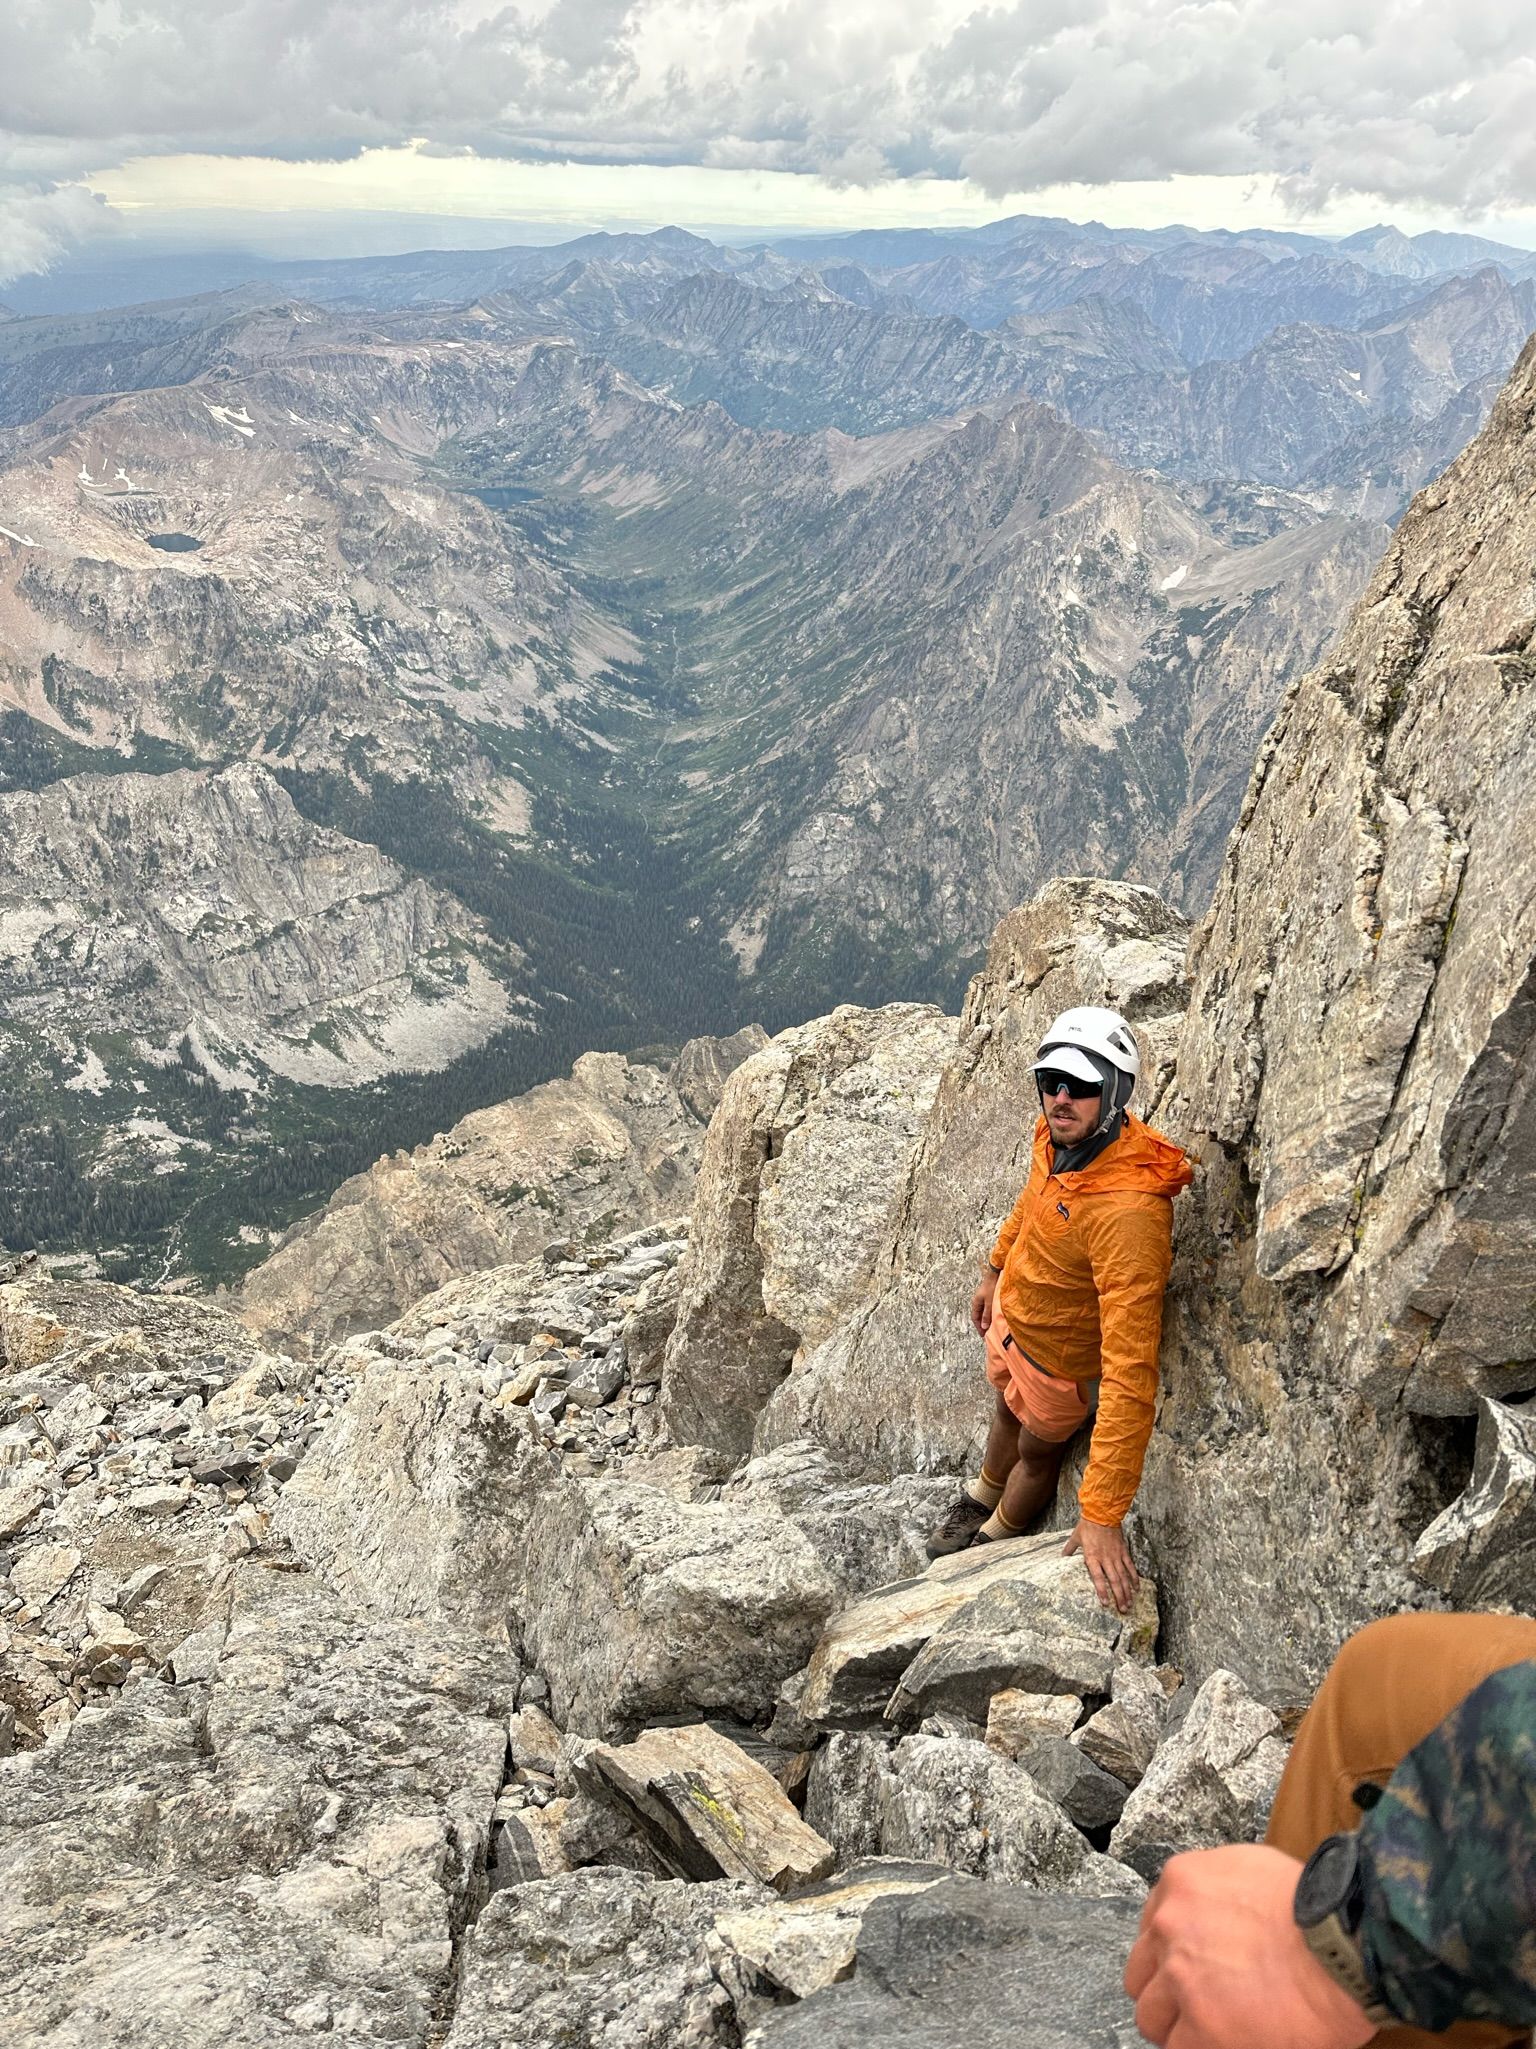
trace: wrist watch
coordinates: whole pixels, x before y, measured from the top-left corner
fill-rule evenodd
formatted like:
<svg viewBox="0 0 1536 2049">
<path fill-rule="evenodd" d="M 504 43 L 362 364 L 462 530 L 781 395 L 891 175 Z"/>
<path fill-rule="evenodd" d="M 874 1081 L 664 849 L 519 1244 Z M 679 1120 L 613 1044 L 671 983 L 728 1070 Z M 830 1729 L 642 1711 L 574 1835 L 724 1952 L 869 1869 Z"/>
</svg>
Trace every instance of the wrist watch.
<svg viewBox="0 0 1536 2049">
<path fill-rule="evenodd" d="M 1363 1910 L 1363 1892 L 1359 1867 L 1359 1840 L 1357 1832 L 1342 1832 L 1324 1839 L 1310 1856 L 1297 1883 L 1293 1908 L 1295 1920 L 1311 1953 L 1334 1980 L 1377 2026 L 1393 2025 L 1398 2019 L 1377 1997 L 1364 1964 L 1358 1933 Z"/>
</svg>

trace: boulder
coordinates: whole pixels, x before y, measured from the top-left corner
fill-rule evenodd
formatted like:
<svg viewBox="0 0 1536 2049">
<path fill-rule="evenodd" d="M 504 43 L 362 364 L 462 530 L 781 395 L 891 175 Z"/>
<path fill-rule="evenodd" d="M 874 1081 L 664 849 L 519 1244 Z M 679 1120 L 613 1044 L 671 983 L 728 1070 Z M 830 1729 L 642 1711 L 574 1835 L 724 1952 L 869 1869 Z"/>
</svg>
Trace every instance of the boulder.
<svg viewBox="0 0 1536 2049">
<path fill-rule="evenodd" d="M 924 1122 L 914 1141 L 877 1168 L 896 1180 L 889 1197 L 890 1234 L 866 1280 L 814 1344 L 806 1340 L 763 1412 L 755 1438 L 759 1448 L 810 1435 L 855 1468 L 876 1461 L 887 1470 L 954 1471 L 978 1449 L 993 1409 L 979 1343 L 967 1319 L 979 1259 L 1026 1178 L 1038 1100 L 1030 1069 L 1041 1033 L 1060 1010 L 1079 1003 L 1111 1004 L 1129 1017 L 1142 1045 L 1147 1078 L 1138 1102 L 1149 1115 L 1166 1085 L 1185 998 L 1184 956 L 1189 928 L 1151 889 L 1074 877 L 1051 882 L 996 927 L 982 972 L 973 981 Z"/>
<path fill-rule="evenodd" d="M 884 1854 L 943 1864 L 979 1877 L 1098 1896 L 1141 1896 L 1145 1887 L 1126 1866 L 1094 1852 L 1054 1799 L 1044 1793 L 1024 1766 L 1001 1757 L 982 1742 L 915 1736 L 902 1740 L 893 1754 L 891 1775 L 883 1790 L 881 1844 Z"/>
<path fill-rule="evenodd" d="M 562 1832 L 571 1802 L 557 1798 L 542 1806 L 522 1806 L 503 1815 L 499 1811 L 493 1833 L 488 1881 L 492 1890 L 564 1874 L 572 1868 L 562 1842 Z"/>
<path fill-rule="evenodd" d="M 711 1947 L 717 1973 L 723 1977 L 732 1963 L 778 1994 L 800 2000 L 848 1976 L 853 1967 L 864 1919 L 876 1901 L 907 1896 L 926 1890 L 949 1877 L 943 1867 L 908 1864 L 896 1859 L 872 1859 L 793 1898 L 727 1911 L 716 1919 Z"/>
<path fill-rule="evenodd" d="M 462 1961 L 460 1994 L 444 2049 L 549 2049 L 553 2043 L 654 2045 L 661 2049 L 734 2049 L 740 2038 L 733 1999 L 712 1972 L 706 1949 L 719 1916 L 748 1909 L 763 1896 L 757 1887 L 729 1881 L 687 1886 L 620 1869 L 599 1869 L 519 1885 L 495 1892 L 467 1935 Z"/>
<path fill-rule="evenodd" d="M 1127 1618 L 1099 1605 L 1080 1559 L 1062 1557 L 1059 1538 L 1052 1533 L 1037 1554 L 1030 1576 L 996 1581 L 938 1627 L 899 1678 L 886 1711 L 890 1719 L 908 1723 L 939 1708 L 985 1720 L 993 1693 L 1010 1688 L 1075 1695 L 1108 1693 L 1117 1659 L 1149 1653 L 1157 1631 L 1156 1591 L 1144 1577 Z"/>
<path fill-rule="evenodd" d="M 662 1396 L 664 1419 L 675 1440 L 715 1445 L 739 1455 L 750 1448 L 758 1414 L 801 1350 L 816 1345 L 861 1298 L 874 1263 L 889 1244 L 906 1167 L 954 1039 L 955 1023 L 930 1005 L 893 1004 L 875 1011 L 843 1005 L 829 1016 L 782 1033 L 730 1076 L 709 1129 L 700 1169 L 677 1323 L 667 1347 Z"/>
<path fill-rule="evenodd" d="M 397 1616 L 437 1615 L 503 1641 L 522 1586 L 527 1529 L 541 1514 L 542 1490 L 555 1484 L 555 1467 L 520 1409 L 495 1405 L 483 1396 L 478 1368 L 449 1353 L 444 1363 L 408 1368 L 375 1358 L 360 1377 L 351 1400 L 287 1485 L 272 1532 L 335 1587 L 360 1603 Z"/>
<path fill-rule="evenodd" d="M 1474 1467 L 1469 1486 L 1423 1533 L 1413 1551 L 1409 1567 L 1419 1580 L 1449 1597 L 1457 1607 L 1469 1608 L 1508 1604 L 1528 1613 L 1536 1601 L 1536 1410 L 1484 1399 L 1480 1400 Z"/>
<path fill-rule="evenodd" d="M 1070 1899 L 953 1876 L 937 1886 L 872 1902 L 862 1918 L 852 1976 L 767 2019 L 749 2041 L 752 2049 L 868 2049 L 872 2043 L 901 2049 L 1125 2049 L 1136 2040 L 1132 2008 L 1120 1982 L 1139 1918 L 1133 1900 Z"/>
<path fill-rule="evenodd" d="M 553 1775 L 559 1768 L 563 1738 L 558 1728 L 538 1705 L 530 1703 L 520 1707 L 510 1718 L 508 1733 L 512 1763 L 516 1767 L 533 1769 Z"/>
<path fill-rule="evenodd" d="M 1263 1833 L 1288 1753 L 1277 1717 L 1249 1694 L 1237 1677 L 1224 1669 L 1213 1674 L 1198 1691 L 1180 1727 L 1162 1743 L 1128 1802 L 1110 1840 L 1110 1854 L 1153 1881 L 1169 1856 L 1187 1850 L 1255 1840 Z"/>
<path fill-rule="evenodd" d="M 903 1713 L 914 1718 L 930 1706 L 951 1708 L 984 1723 L 990 1693 L 1015 1685 L 1066 1693 L 1086 1690 L 1071 1674 L 1087 1666 L 1104 1692 L 1116 1651 L 1148 1651 L 1156 1628 L 1155 1592 L 1147 1581 L 1137 1610 L 1126 1622 L 1101 1610 L 1080 1560 L 1063 1558 L 1059 1536 L 1050 1533 L 956 1553 L 936 1561 L 919 1577 L 884 1586 L 835 1616 L 815 1647 L 798 1710 L 812 1724 L 850 1723 L 882 1716 L 900 1680 Z M 995 1587 L 1010 1587 L 989 1627 L 986 1608 L 977 1631 L 967 1636 L 965 1618 L 975 1601 Z M 931 1639 L 953 1628 L 952 1649 L 923 1667 L 916 1663 Z M 1000 1642 L 1004 1611 L 1015 1626 L 1016 1660 Z M 1058 1659 L 1043 1641 L 1048 1631 L 1060 1631 L 1064 1647 Z M 1043 1671 L 1050 1677 L 1037 1683 L 1024 1675 Z"/>
<path fill-rule="evenodd" d="M 1177 1675 L 1167 1668 L 1160 1670 L 1127 1661 L 1117 1666 L 1111 1678 L 1111 1700 L 1070 1736 L 1088 1758 L 1130 1788 L 1139 1783 L 1151 1761 L 1163 1732 L 1170 1699 L 1166 1679 L 1177 1685 Z"/>
<path fill-rule="evenodd" d="M 792 1519 L 816 1551 L 846 1600 L 926 1570 L 926 1538 L 953 1497 L 953 1482 L 906 1474 L 872 1483 L 851 1481 L 822 1447 L 801 1439 L 749 1460 L 722 1490 L 722 1501 L 771 1508 Z"/>
<path fill-rule="evenodd" d="M 1050 1797 L 1079 1829 L 1089 1832 L 1110 1827 L 1120 1818 L 1127 1798 L 1128 1786 L 1099 1766 L 1064 1737 L 1042 1733 L 1020 1750 L 1017 1760 L 1040 1790 Z"/>
<path fill-rule="evenodd" d="M 681 1274 L 678 1266 L 669 1267 L 642 1283 L 619 1331 L 631 1382 L 635 1387 L 656 1385 L 661 1380 L 666 1347 L 676 1323 L 681 1297 Z"/>
<path fill-rule="evenodd" d="M 988 1703 L 985 1737 L 987 1744 L 1004 1756 L 1016 1758 L 1023 1746 L 1039 1735 L 1069 1736 L 1081 1719 L 1083 1703 L 1075 1694 L 1036 1693 L 1018 1689 L 1006 1689 L 993 1693 Z"/>
<path fill-rule="evenodd" d="M 505 1753 L 505 1716 L 518 1683 L 516 1662 L 445 1624 L 361 1619 L 306 1576 L 249 1563 L 232 1568 L 223 1647 L 208 1682 L 175 1689 L 144 1678 L 108 1706 L 83 1709 L 60 1739 L 6 1763 L 6 1797 L 0 1817 L 0 1946 L 27 1963 L 0 1982 L 0 2030 L 8 2042 L 84 2040 L 110 2012 L 114 2039 L 131 2049 L 194 2041 L 204 2049 L 275 2040 L 423 2041 L 450 1990 L 454 1936 L 474 1903 Z"/>
<path fill-rule="evenodd" d="M 845 1867 L 881 1853 L 885 1818 L 885 1797 L 892 1773 L 893 1742 L 882 1732 L 833 1730 L 812 1755 L 806 1794 L 805 1814 L 808 1824 L 833 1844 L 839 1865 Z"/>
<path fill-rule="evenodd" d="M 623 1748 L 596 1744 L 586 1751 L 577 1769 L 578 1782 L 615 1803 L 650 1842 L 667 1870 L 686 1879 L 735 1878 L 755 1880 L 781 1892 L 824 1878 L 834 1865 L 833 1848 L 802 1820 L 773 1776 L 735 1744 L 706 1724 L 648 1730 Z"/>
<path fill-rule="evenodd" d="M 621 1479 L 568 1482 L 542 1502 L 530 1530 L 520 1594 L 524 1647 L 551 1687 L 553 1718 L 568 1731 L 602 1737 L 630 1734 L 648 1722 L 681 1714 L 729 1713 L 748 1723 L 768 1719 L 779 1685 L 804 1663 L 837 1599 L 837 1588 L 810 1543 L 793 1522 L 775 1512 L 715 1502 L 680 1501 L 659 1489 Z"/>
</svg>

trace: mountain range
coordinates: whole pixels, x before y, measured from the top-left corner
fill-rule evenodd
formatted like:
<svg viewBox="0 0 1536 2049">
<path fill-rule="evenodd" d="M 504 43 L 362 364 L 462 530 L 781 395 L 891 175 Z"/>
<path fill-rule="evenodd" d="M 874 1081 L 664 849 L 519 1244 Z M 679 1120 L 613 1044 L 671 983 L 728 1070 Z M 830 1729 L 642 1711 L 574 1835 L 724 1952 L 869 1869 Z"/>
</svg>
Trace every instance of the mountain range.
<svg viewBox="0 0 1536 2049">
<path fill-rule="evenodd" d="M 0 1234 L 89 1247 L 118 1271 L 229 1273 L 350 1173 L 602 1048 L 632 1052 L 759 1019 L 773 1029 L 841 998 L 953 997 L 997 917 L 1053 872 L 1150 881 L 1191 915 L 1207 900 L 1258 742 L 1288 683 L 1317 659 L 1407 499 L 1473 433 L 1536 313 L 1536 257 L 1450 238 L 1140 235 L 1023 220 L 960 235 L 868 234 L 734 251 L 673 230 L 541 248 L 294 266 L 217 293 L 135 306 L 25 313 L 0 324 L 0 906 L 7 1183 Z"/>
</svg>

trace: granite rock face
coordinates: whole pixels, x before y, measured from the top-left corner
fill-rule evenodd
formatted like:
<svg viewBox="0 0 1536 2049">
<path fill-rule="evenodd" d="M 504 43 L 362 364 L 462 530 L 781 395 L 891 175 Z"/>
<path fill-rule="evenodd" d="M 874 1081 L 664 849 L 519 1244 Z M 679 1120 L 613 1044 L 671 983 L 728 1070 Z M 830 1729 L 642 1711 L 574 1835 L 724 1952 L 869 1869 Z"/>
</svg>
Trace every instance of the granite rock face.
<svg viewBox="0 0 1536 2049">
<path fill-rule="evenodd" d="M 1073 1900 L 956 1877 L 923 1892 L 874 1904 L 864 1917 L 852 1979 L 829 1987 L 764 2024 L 752 2049 L 865 2049 L 878 2042 L 910 2049 L 1128 2049 L 1137 2041 L 1131 2004 L 1119 1983 L 1139 1918 L 1135 1902 L 1111 1899 Z"/>
<path fill-rule="evenodd" d="M 314 1085 L 349 1087 L 406 1069 L 440 1068 L 508 1023 L 527 992 L 526 962 L 450 896 L 405 872 L 376 848 L 310 822 L 266 766 L 241 761 L 215 772 L 66 777 L 44 788 L 0 794 L 0 988 L 8 1053 L 29 1030 L 42 1034 L 78 1074 L 76 1087 L 106 1090 L 113 1079 L 95 1046 L 137 1073 L 151 1047 L 166 1061 L 189 1033 L 197 1070 L 255 1086 L 259 1071 Z"/>
<path fill-rule="evenodd" d="M 897 1470 L 952 1470 L 984 1437 L 993 1405 L 967 1312 L 979 1261 L 1027 1175 L 1038 1098 L 1029 1072 L 1040 1036 L 1056 1014 L 1077 1003 L 1107 1004 L 1122 1010 L 1139 1034 L 1146 1077 L 1137 1101 L 1144 1115 L 1152 1114 L 1167 1083 L 1184 1001 L 1183 961 L 1188 928 L 1152 891 L 1123 884 L 1070 879 L 1055 881 L 998 925 L 984 969 L 969 988 L 960 1027 L 921 1131 L 905 1160 L 893 1153 L 879 1170 L 893 1179 L 886 1210 L 894 1225 L 868 1282 L 837 1324 L 793 1359 L 789 1376 L 771 1394 L 757 1427 L 759 1446 L 808 1435 L 825 1443 L 850 1462 Z"/>
<path fill-rule="evenodd" d="M 1203 1196 L 1183 1217 L 1163 1361 L 1166 1395 L 1140 1506 L 1141 1527 L 1170 1589 L 1171 1655 L 1199 1671 L 1230 1663 L 1272 1700 L 1304 1700 L 1347 1630 L 1412 1598 L 1406 1554 L 1465 1481 L 1465 1433 L 1447 1419 L 1472 1414 L 1478 1399 L 1536 1387 L 1536 1332 L 1529 1283 L 1536 1201 L 1536 1110 L 1525 1079 L 1536 1022 L 1536 901 L 1528 876 L 1536 791 L 1533 540 L 1536 502 L 1536 347 L 1527 347 L 1482 436 L 1408 511 L 1367 593 L 1327 660 L 1292 690 L 1262 751 L 1211 911 L 1192 944 L 1193 981 L 1169 1129 L 1204 1157 Z"/>
<path fill-rule="evenodd" d="M 504 1718 L 518 1682 L 517 1663 L 442 1626 L 365 1622 L 309 1581 L 253 1561 L 237 1566 L 216 1615 L 219 1644 L 204 1681 L 177 1686 L 146 1678 L 109 1706 L 84 1710 L 64 1737 L 7 1763 L 0 1835 L 0 1931 L 9 1952 L 28 1961 L 0 1990 L 5 2038 L 19 2043 L 81 2040 L 110 2012 L 114 2039 L 144 2049 L 170 2042 L 308 2041 L 421 2042 L 448 1996 L 454 1938 L 473 1907 L 505 1746 Z"/>
<path fill-rule="evenodd" d="M 1124 1809 L 1110 1842 L 1112 1855 L 1153 1881 L 1168 1857 L 1179 1852 L 1258 1838 L 1264 1830 L 1287 1752 L 1277 1716 L 1251 1697 L 1234 1673 L 1218 1670 L 1200 1687 L 1181 1725 L 1157 1750 Z"/>
<path fill-rule="evenodd" d="M 857 1302 L 893 1230 L 902 1179 L 954 1040 L 954 1022 L 931 1006 L 892 1005 L 877 1011 L 844 1006 L 825 1018 L 781 1034 L 728 1080 L 706 1142 L 677 1322 L 668 1346 L 663 1376 L 663 1414 L 675 1438 L 741 1453 L 750 1448 L 757 1414 L 796 1359 L 819 1342 Z"/>
<path fill-rule="evenodd" d="M 240 1287 L 239 1311 L 253 1330 L 291 1349 L 312 1348 L 353 1331 L 386 1325 L 429 1293 L 462 1274 L 530 1259 L 554 1239 L 603 1239 L 687 1209 L 704 1132 L 726 1075 L 765 1040 L 760 1028 L 750 1027 L 729 1038 L 689 1042 L 670 1070 L 633 1063 L 618 1054 L 584 1054 L 567 1077 L 470 1115 L 414 1152 L 390 1155 L 340 1187 L 325 1209 L 295 1227 Z"/>
<path fill-rule="evenodd" d="M 748 1907 L 759 1897 L 756 1888 L 732 1882 L 692 1885 L 661 1883 L 639 1874 L 602 1868 L 524 1885 L 495 1894 L 475 1924 L 464 1958 L 462 1991 L 444 2049 L 543 2049 L 562 2040 L 577 2049 L 597 2049 L 606 2042 L 686 2049 L 731 2049 L 739 2040 L 732 2000 L 712 1971 L 705 1947 L 719 1914 Z"/>
<path fill-rule="evenodd" d="M 1507 1604 L 1528 1613 L 1536 1601 L 1536 1417 L 1527 1406 L 1514 1407 L 1484 1398 L 1480 1401 L 1475 1460 L 1470 1485 L 1423 1533 L 1411 1556 L 1410 1569 L 1421 1582 L 1449 1597 L 1457 1607 L 1470 1608 Z"/>
</svg>

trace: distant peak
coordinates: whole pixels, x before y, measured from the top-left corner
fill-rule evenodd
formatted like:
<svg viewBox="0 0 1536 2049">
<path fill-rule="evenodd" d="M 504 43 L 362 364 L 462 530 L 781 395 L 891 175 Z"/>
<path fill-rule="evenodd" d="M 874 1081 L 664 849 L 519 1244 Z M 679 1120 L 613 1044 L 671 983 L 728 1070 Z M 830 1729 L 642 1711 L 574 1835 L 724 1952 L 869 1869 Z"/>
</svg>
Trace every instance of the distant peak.
<svg viewBox="0 0 1536 2049">
<path fill-rule="evenodd" d="M 1411 248 L 1410 238 L 1400 229 L 1390 224 L 1379 223 L 1344 238 L 1337 246 L 1345 250 L 1362 250 L 1394 247 Z"/>
</svg>

